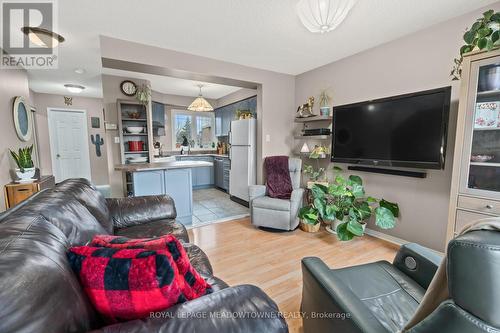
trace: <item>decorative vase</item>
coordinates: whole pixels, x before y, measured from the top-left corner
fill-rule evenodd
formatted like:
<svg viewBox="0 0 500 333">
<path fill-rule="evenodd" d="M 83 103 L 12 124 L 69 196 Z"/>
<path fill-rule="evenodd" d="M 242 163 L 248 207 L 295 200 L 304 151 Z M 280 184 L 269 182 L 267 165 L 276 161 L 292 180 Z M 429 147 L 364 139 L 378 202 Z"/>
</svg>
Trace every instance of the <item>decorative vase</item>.
<svg viewBox="0 0 500 333">
<path fill-rule="evenodd" d="M 320 223 L 313 224 L 305 223 L 301 221 L 300 221 L 299 225 L 300 229 L 306 232 L 310 233 L 314 233 L 319 231 L 320 229 Z"/>
<path fill-rule="evenodd" d="M 15 171 L 16 175 L 20 181 L 27 181 L 34 178 L 35 174 L 36 168 L 32 167 L 34 168 L 25 168 L 23 173 L 19 168 L 16 168 Z"/>
<path fill-rule="evenodd" d="M 322 106 L 324 107 L 320 107 L 320 115 L 323 116 L 329 116 L 330 114 L 330 107 L 328 106 Z"/>
<path fill-rule="evenodd" d="M 330 225 L 326 227 L 326 229 L 329 233 L 336 234 L 337 234 L 336 230 L 339 225 L 348 221 L 348 215 L 345 215 L 343 219 L 341 220 L 335 218 L 334 222 L 333 220 Z"/>
</svg>

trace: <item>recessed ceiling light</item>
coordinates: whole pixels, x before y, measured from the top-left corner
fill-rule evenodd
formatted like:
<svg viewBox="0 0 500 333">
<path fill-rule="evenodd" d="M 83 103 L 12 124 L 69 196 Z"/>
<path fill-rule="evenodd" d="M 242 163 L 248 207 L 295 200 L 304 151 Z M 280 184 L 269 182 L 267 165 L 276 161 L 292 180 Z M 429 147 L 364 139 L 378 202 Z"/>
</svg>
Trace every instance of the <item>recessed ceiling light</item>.
<svg viewBox="0 0 500 333">
<path fill-rule="evenodd" d="M 81 68 L 76 68 L 74 71 L 75 73 L 80 74 L 84 74 L 86 72 L 85 69 Z"/>
<path fill-rule="evenodd" d="M 35 27 L 22 27 L 21 30 L 24 34 L 28 36 L 31 42 L 40 47 L 49 48 L 55 48 L 61 43 L 65 41 L 64 37 L 58 34 L 46 29 Z"/>
<path fill-rule="evenodd" d="M 82 91 L 86 88 L 80 85 L 68 84 L 66 84 L 64 85 L 67 90 L 72 93 L 76 93 L 77 94 L 82 92 Z"/>
</svg>

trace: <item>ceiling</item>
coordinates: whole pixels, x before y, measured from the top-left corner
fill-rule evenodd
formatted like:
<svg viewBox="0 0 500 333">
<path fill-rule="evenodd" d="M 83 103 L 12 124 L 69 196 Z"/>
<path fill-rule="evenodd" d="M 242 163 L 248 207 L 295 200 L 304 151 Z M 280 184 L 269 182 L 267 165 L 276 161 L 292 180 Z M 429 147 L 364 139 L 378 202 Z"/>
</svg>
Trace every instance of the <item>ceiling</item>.
<svg viewBox="0 0 500 333">
<path fill-rule="evenodd" d="M 218 99 L 241 89 L 240 87 L 229 86 L 206 82 L 188 80 L 164 76 L 133 72 L 106 68 L 103 68 L 101 73 L 127 78 L 147 80 L 150 82 L 152 90 L 165 94 L 169 94 L 182 96 L 197 97 L 199 94 L 199 84 L 203 84 L 202 93 L 205 98 L 212 99 Z"/>
<path fill-rule="evenodd" d="M 215 1 L 197 0 L 154 0 L 149 1 L 123 0 L 66 0 L 58 1 L 59 13 L 59 31 L 67 40 L 59 48 L 59 70 L 30 70 L 30 85 L 33 90 L 39 92 L 66 94 L 63 85 L 67 83 L 82 84 L 88 88 L 80 95 L 98 97 L 102 95 L 100 78 L 101 68 L 99 45 L 99 35 L 103 35 L 203 56 L 263 69 L 296 75 L 398 38 L 495 2 L 490 0 L 359 0 L 346 19 L 336 30 L 326 34 L 312 34 L 304 28 L 295 12 L 296 0 L 219 0 Z M 83 74 L 76 74 L 73 69 L 82 67 L 87 71 Z"/>
</svg>

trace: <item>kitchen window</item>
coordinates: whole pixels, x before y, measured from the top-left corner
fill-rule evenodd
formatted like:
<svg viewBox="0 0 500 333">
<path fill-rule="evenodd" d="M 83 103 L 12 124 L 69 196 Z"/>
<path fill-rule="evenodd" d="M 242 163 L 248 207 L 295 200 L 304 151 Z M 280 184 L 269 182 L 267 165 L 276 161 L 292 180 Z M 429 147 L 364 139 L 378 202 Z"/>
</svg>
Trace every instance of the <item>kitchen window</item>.
<svg viewBox="0 0 500 333">
<path fill-rule="evenodd" d="M 180 150 L 185 137 L 190 145 L 192 150 L 209 150 L 214 149 L 216 140 L 215 133 L 215 116 L 213 112 L 193 112 L 185 110 L 172 110 L 172 139 L 173 145 L 172 149 L 176 150 Z"/>
</svg>

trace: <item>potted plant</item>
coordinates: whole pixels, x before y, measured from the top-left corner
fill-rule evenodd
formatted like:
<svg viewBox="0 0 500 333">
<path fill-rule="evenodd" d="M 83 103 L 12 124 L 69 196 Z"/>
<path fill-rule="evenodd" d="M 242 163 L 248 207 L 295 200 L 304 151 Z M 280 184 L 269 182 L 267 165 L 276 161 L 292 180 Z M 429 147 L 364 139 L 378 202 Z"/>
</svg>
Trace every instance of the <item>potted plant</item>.
<svg viewBox="0 0 500 333">
<path fill-rule="evenodd" d="M 393 228 L 396 222 L 395 218 L 399 216 L 399 207 L 396 203 L 365 196 L 365 191 L 363 185 L 362 180 L 359 176 L 351 175 L 347 178 L 344 177 L 339 173 L 343 170 L 334 166 L 335 173 L 334 180 L 330 185 L 326 186 L 318 184 L 313 185 L 311 189 L 313 198 L 312 204 L 301 209 L 299 216 L 309 222 L 315 217 L 319 221 L 320 219 L 326 222 L 333 221 L 331 226 L 326 229 L 336 233 L 339 240 L 346 241 L 358 237 L 363 236 L 366 226 L 366 222 L 371 216 L 375 215 L 375 224 L 381 228 L 386 229 Z"/>
<path fill-rule="evenodd" d="M 471 28 L 467 30 L 463 36 L 463 40 L 467 43 L 461 47 L 459 57 L 454 59 L 454 65 L 450 75 L 453 77 L 453 80 L 458 80 L 461 78 L 463 57 L 464 54 L 475 50 L 490 50 L 500 45 L 500 12 L 496 12 L 493 10 L 489 10 L 484 12 L 482 17 L 478 18 Z M 497 75 L 496 72 L 493 74 Z"/>
<path fill-rule="evenodd" d="M 320 227 L 320 223 L 319 219 L 318 210 L 312 205 L 301 208 L 299 211 L 298 217 L 300 218 L 300 222 L 299 226 L 302 231 L 313 233 L 319 231 Z"/>
<path fill-rule="evenodd" d="M 316 145 L 312 151 L 309 156 L 310 159 L 321 159 L 326 158 L 326 155 L 329 154 L 329 148 L 326 147 L 321 145 Z"/>
<path fill-rule="evenodd" d="M 150 86 L 146 84 L 143 84 L 137 88 L 136 94 L 135 96 L 136 98 L 142 105 L 147 106 L 150 100 L 151 96 L 151 90 Z"/>
<path fill-rule="evenodd" d="M 17 153 L 14 151 L 9 149 L 10 153 L 14 160 L 17 166 L 15 170 L 16 176 L 22 181 L 27 181 L 33 178 L 35 174 L 35 168 L 33 163 L 32 158 L 33 145 L 23 148 L 19 148 Z"/>
<path fill-rule="evenodd" d="M 326 90 L 323 90 L 320 94 L 319 98 L 320 110 L 320 115 L 325 116 L 329 116 L 330 114 L 330 110 L 331 104 L 330 106 L 331 99 Z"/>
</svg>

